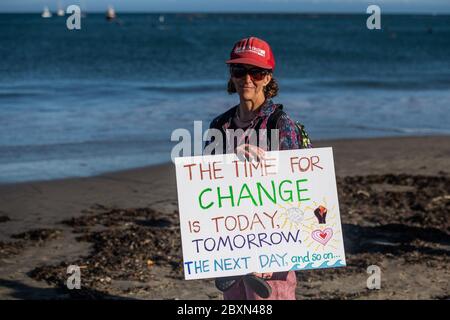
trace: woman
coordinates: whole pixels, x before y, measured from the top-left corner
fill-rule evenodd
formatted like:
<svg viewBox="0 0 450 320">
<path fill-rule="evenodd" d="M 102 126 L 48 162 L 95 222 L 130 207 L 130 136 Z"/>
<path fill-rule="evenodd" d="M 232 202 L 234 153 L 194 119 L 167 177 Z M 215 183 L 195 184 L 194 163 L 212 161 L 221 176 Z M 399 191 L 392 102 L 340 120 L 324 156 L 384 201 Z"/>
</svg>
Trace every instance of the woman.
<svg viewBox="0 0 450 320">
<path fill-rule="evenodd" d="M 225 133 L 227 129 L 242 129 L 245 131 L 255 129 L 257 134 L 259 129 L 279 129 L 279 150 L 306 148 L 312 147 L 305 131 L 293 121 L 282 110 L 282 105 L 274 104 L 271 99 L 278 94 L 278 86 L 273 76 L 275 61 L 272 51 L 268 43 L 255 37 L 249 37 L 236 42 L 231 52 L 230 59 L 226 61 L 230 68 L 230 78 L 227 91 L 231 94 L 237 92 L 240 100 L 239 104 L 216 118 L 212 121 L 210 127 L 222 131 L 224 154 L 231 142 L 227 140 Z M 216 278 L 216 286 L 224 292 L 224 299 L 258 300 L 262 299 L 295 300 L 296 275 L 293 271 L 281 272 L 248 275 L 243 277 Z M 250 143 L 244 134 L 242 139 L 238 141 L 237 147 L 233 148 L 234 152 L 243 154 L 248 159 L 259 159 L 264 158 L 264 149 Z M 270 147 L 270 137 L 264 136 L 269 140 L 268 144 Z"/>
</svg>

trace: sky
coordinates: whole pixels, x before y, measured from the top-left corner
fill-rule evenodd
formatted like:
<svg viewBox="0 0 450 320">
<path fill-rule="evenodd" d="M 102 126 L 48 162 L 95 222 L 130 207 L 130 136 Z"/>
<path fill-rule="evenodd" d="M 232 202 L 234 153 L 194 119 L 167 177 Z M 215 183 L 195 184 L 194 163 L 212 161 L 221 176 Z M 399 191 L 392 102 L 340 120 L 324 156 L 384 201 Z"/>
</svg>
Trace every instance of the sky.
<svg viewBox="0 0 450 320">
<path fill-rule="evenodd" d="M 113 5 L 117 12 L 338 12 L 365 13 L 367 7 L 372 4 L 380 5 L 382 13 L 417 13 L 450 14 L 450 0 L 0 0 L 0 12 L 41 12 L 44 6 L 48 6 L 53 12 L 57 7 L 59 2 L 62 7 L 77 3 L 83 9 L 89 12 L 104 12 L 108 5 Z"/>
</svg>

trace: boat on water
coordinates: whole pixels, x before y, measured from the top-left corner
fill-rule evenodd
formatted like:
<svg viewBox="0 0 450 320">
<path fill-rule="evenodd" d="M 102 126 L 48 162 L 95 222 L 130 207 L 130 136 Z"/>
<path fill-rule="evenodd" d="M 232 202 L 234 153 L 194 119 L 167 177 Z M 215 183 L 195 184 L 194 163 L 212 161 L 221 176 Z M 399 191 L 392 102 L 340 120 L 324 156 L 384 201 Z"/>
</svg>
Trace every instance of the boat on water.
<svg viewBox="0 0 450 320">
<path fill-rule="evenodd" d="M 159 17 L 159 21 L 160 23 L 164 23 L 165 19 L 164 15 L 160 15 Z"/>
<path fill-rule="evenodd" d="M 44 9 L 41 15 L 42 18 L 48 18 L 52 17 L 52 13 L 50 11 L 48 7 L 44 7 Z"/>
<path fill-rule="evenodd" d="M 114 8 L 111 6 L 109 6 L 107 11 L 106 14 L 106 19 L 108 20 L 112 20 L 116 19 L 117 16 L 116 15 Z"/>
<path fill-rule="evenodd" d="M 60 1 L 58 1 L 58 5 L 56 6 L 58 6 L 57 13 L 56 12 L 57 16 L 61 16 L 60 17 L 65 15 L 65 13 L 64 9 L 63 9 Z"/>
</svg>

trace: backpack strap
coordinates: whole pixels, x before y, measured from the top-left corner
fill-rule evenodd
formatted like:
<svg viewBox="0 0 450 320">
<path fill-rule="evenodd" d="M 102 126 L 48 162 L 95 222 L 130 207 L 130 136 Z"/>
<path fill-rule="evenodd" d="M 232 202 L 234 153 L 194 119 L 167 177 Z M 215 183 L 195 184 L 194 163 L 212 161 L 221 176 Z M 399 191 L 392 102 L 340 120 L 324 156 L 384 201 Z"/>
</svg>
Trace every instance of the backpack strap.
<svg viewBox="0 0 450 320">
<path fill-rule="evenodd" d="M 226 153 L 226 134 L 223 128 L 223 125 L 231 118 L 229 117 L 233 117 L 235 113 L 238 106 L 239 105 L 236 105 L 224 113 L 220 115 L 213 119 L 210 125 L 210 129 L 215 129 L 219 130 L 222 134 L 222 142 L 223 148 L 222 153 Z M 215 139 L 214 139 L 208 142 L 206 142 L 204 148 L 210 143 L 215 143 Z"/>
<path fill-rule="evenodd" d="M 278 121 L 285 113 L 282 109 L 283 109 L 283 105 L 279 104 L 272 114 L 269 117 L 267 121 L 267 127 L 266 125 L 267 133 L 267 142 L 268 150 L 271 150 L 271 129 L 276 129 Z"/>
<path fill-rule="evenodd" d="M 277 108 L 269 117 L 267 124 L 267 137 L 269 150 L 271 150 L 270 144 L 271 138 L 271 129 L 276 129 L 278 121 L 282 116 L 286 114 L 283 110 L 283 105 L 279 104 Z M 298 137 L 299 145 L 301 149 L 306 148 L 311 148 L 312 146 L 311 142 L 307 133 L 304 127 L 304 125 L 297 121 L 293 121 L 295 125 Z"/>
<path fill-rule="evenodd" d="M 211 124 L 211 128 L 217 129 L 223 131 L 222 126 L 232 117 L 233 117 L 236 112 L 238 105 L 236 105 L 224 113 L 220 115 L 213 120 Z"/>
<path fill-rule="evenodd" d="M 267 122 L 267 128 L 268 130 L 272 129 L 276 129 L 277 123 L 281 116 L 285 114 L 285 112 L 281 109 L 283 109 L 283 105 L 282 104 L 278 104 L 276 109 L 274 111 L 269 117 L 268 121 Z M 270 132 L 269 130 L 268 132 Z"/>
</svg>

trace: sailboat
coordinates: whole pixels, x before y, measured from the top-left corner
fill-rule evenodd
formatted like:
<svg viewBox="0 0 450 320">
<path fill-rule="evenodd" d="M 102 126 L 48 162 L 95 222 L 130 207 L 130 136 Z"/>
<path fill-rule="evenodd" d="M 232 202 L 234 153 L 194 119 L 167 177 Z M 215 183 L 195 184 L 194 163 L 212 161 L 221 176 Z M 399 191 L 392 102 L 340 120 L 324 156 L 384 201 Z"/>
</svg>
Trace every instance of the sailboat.
<svg viewBox="0 0 450 320">
<path fill-rule="evenodd" d="M 109 6 L 107 11 L 106 14 L 106 18 L 107 20 L 111 20 L 116 19 L 116 14 L 114 8 L 111 6 Z"/>
<path fill-rule="evenodd" d="M 64 16 L 65 14 L 65 12 L 61 5 L 61 2 L 58 2 L 58 5 L 57 16 Z"/>
<path fill-rule="evenodd" d="M 52 13 L 49 11 L 48 7 L 44 7 L 44 10 L 41 15 L 42 18 L 48 18 L 52 17 Z"/>
</svg>

